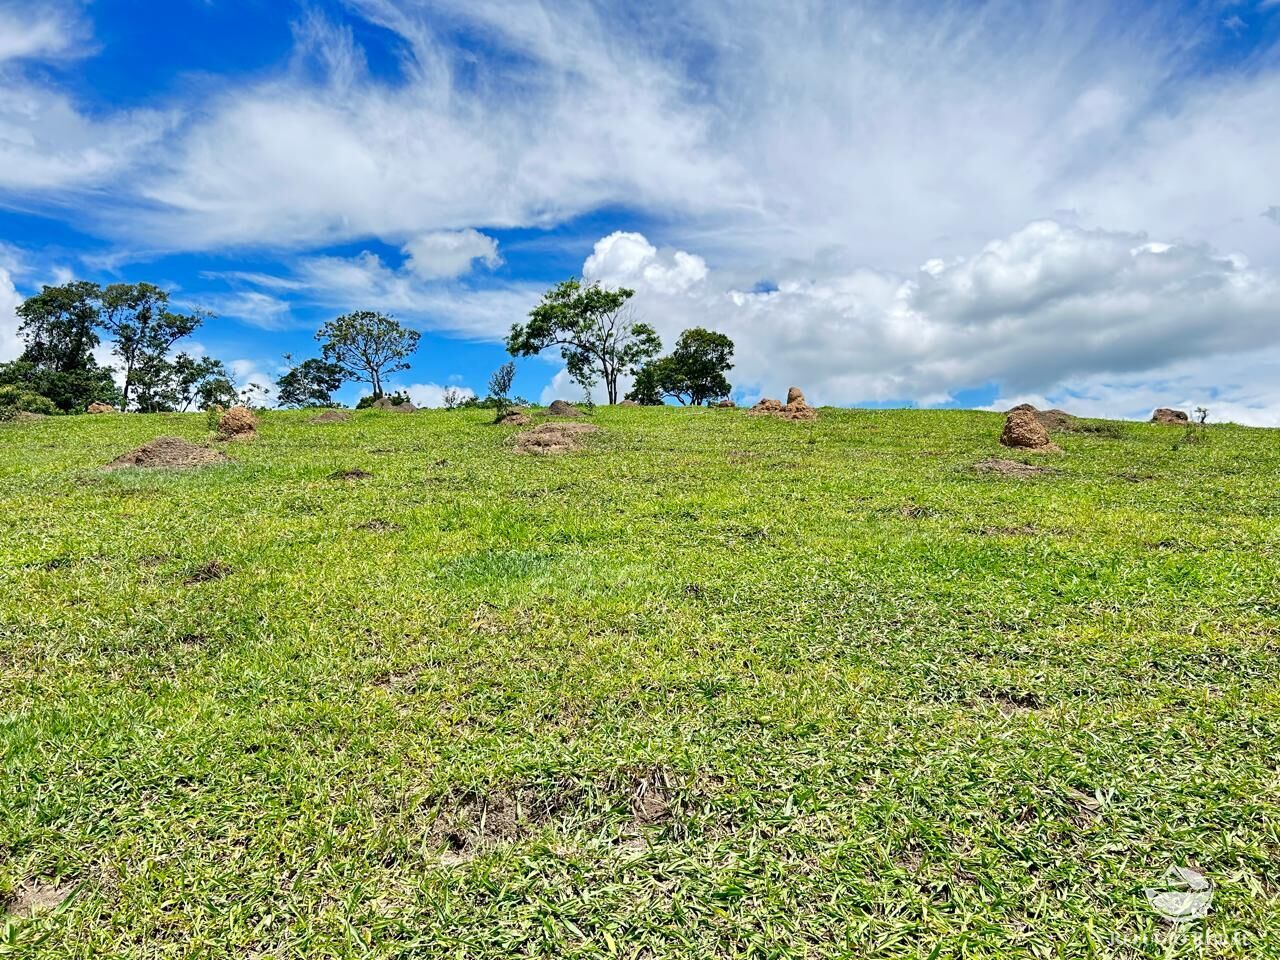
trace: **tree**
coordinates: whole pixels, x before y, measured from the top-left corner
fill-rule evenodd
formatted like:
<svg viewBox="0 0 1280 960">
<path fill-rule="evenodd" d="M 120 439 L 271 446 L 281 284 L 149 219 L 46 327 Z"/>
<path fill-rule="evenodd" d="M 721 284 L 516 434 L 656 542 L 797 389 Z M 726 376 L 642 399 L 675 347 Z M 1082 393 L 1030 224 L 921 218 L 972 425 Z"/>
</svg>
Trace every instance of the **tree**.
<svg viewBox="0 0 1280 960">
<path fill-rule="evenodd" d="M 505 344 L 512 356 L 533 356 L 552 346 L 559 346 L 570 376 L 588 392 L 600 377 L 605 383 L 609 404 L 618 400 L 617 381 L 621 374 L 634 374 L 639 366 L 659 352 L 661 343 L 655 331 L 647 324 L 636 320 L 627 303 L 635 292 L 625 288 L 610 290 L 594 282 L 586 284 L 570 278 L 548 291 L 529 315 L 528 324 L 514 324 Z"/>
<path fill-rule="evenodd" d="M 203 313 L 183 314 L 170 311 L 168 292 L 148 283 L 110 285 L 102 292 L 99 324 L 114 338 L 113 351 L 123 364 L 122 409 L 128 410 L 135 387 L 140 387 L 150 403 L 158 402 L 157 395 L 172 376 L 168 354 L 175 343 L 195 331 L 207 316 Z"/>
<path fill-rule="evenodd" d="M 100 341 L 95 328 L 99 318 L 101 290 L 95 283 L 77 281 L 54 287 L 46 286 L 37 294 L 24 301 L 15 311 L 22 321 L 20 329 L 25 348 L 18 360 L 0 367 L 0 381 L 46 397 L 61 411 L 82 410 L 93 402 L 118 402 L 118 392 L 110 367 L 101 366 L 92 353 Z"/>
<path fill-rule="evenodd" d="M 215 405 L 227 406 L 236 402 L 234 386 L 223 363 L 211 357 L 194 357 L 184 352 L 171 359 L 167 357 L 151 358 L 137 370 L 133 385 L 133 405 L 138 412 L 186 412 L 194 405 L 201 409 L 207 409 Z"/>
<path fill-rule="evenodd" d="M 319 358 L 311 358 L 294 365 L 292 355 L 284 354 L 284 361 L 292 366 L 277 382 L 278 391 L 277 402 L 282 407 L 327 407 L 333 405 L 332 393 L 340 388 L 346 379 L 346 371 L 338 363 Z"/>
<path fill-rule="evenodd" d="M 421 334 L 403 326 L 390 316 L 370 311 L 357 311 L 328 322 L 316 333 L 316 339 L 321 342 L 324 359 L 339 366 L 348 378 L 370 383 L 373 390 L 372 401 L 383 397 L 383 379 L 387 375 L 410 367 L 405 359 L 417 349 Z"/>
<path fill-rule="evenodd" d="M 508 361 L 498 368 L 492 373 L 488 383 L 488 400 L 492 402 L 495 412 L 495 420 L 501 420 L 508 412 L 512 404 L 510 397 L 516 367 L 514 362 Z"/>
<path fill-rule="evenodd" d="M 691 328 L 681 334 L 671 355 L 648 362 L 640 371 L 628 398 L 643 404 L 659 404 L 663 397 L 671 397 L 686 405 L 700 405 L 708 401 L 727 397 L 732 388 L 724 375 L 732 366 L 734 344 L 728 336 L 701 328 Z"/>
</svg>

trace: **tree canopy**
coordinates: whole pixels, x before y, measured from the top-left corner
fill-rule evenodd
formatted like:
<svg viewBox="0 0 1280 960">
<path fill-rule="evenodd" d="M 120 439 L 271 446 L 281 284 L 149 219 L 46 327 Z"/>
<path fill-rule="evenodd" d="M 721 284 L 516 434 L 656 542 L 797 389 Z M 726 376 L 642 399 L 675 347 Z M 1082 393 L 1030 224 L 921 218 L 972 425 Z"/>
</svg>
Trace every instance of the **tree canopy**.
<svg viewBox="0 0 1280 960">
<path fill-rule="evenodd" d="M 315 336 L 321 342 L 323 359 L 340 367 L 348 378 L 370 383 L 375 401 L 384 395 L 383 382 L 385 376 L 410 367 L 406 359 L 416 350 L 421 336 L 419 332 L 406 328 L 392 317 L 372 311 L 357 311 L 326 322 Z"/>
<path fill-rule="evenodd" d="M 683 331 L 670 355 L 647 362 L 638 372 L 632 389 L 627 398 L 642 404 L 660 404 L 666 396 L 687 405 L 698 405 L 729 396 L 732 388 L 724 374 L 732 368 L 734 345 L 729 336 L 698 327 Z"/>
<path fill-rule="evenodd" d="M 333 405 L 332 394 L 342 386 L 346 379 L 346 371 L 338 363 L 319 358 L 310 358 L 294 364 L 291 356 L 286 354 L 284 358 L 291 368 L 277 380 L 277 402 L 284 407 L 325 407 Z"/>
<path fill-rule="evenodd" d="M 618 401 L 617 381 L 621 374 L 635 374 L 640 366 L 661 351 L 661 342 L 651 325 L 635 320 L 628 303 L 635 291 L 624 288 L 612 290 L 593 282 L 584 284 L 575 278 L 560 283 L 546 293 L 539 304 L 530 312 L 528 323 L 514 324 L 505 344 L 513 356 L 533 356 L 553 346 L 559 346 L 569 374 L 587 392 L 600 380 L 605 384 L 609 404 Z"/>
</svg>

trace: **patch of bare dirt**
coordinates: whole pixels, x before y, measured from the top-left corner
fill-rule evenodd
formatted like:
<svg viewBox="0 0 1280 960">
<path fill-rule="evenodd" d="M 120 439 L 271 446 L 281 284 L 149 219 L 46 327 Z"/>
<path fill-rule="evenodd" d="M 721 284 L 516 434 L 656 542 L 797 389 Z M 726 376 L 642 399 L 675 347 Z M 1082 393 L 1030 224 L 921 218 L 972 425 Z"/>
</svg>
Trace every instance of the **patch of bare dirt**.
<svg viewBox="0 0 1280 960">
<path fill-rule="evenodd" d="M 990 690 L 983 693 L 983 698 L 995 704 L 1002 715 L 1009 716 L 1043 709 L 1046 705 L 1042 697 L 1036 693 L 1028 691 L 1010 690 Z"/>
<path fill-rule="evenodd" d="M 71 885 L 51 885 L 38 880 L 32 880 L 25 883 L 14 890 L 4 911 L 19 918 L 29 918 L 41 913 L 45 913 L 55 909 L 68 899 L 74 889 Z"/>
<path fill-rule="evenodd" d="M 341 471 L 336 471 L 328 476 L 330 480 L 358 480 L 370 478 L 374 475 L 362 469 L 356 469 Z"/>
<path fill-rule="evenodd" d="M 988 526 L 980 527 L 976 531 L 979 535 L 989 537 L 997 537 L 1036 536 L 1041 535 L 1042 530 L 1031 524 L 1016 526 Z"/>
<path fill-rule="evenodd" d="M 516 452 L 539 454 L 555 454 L 576 451 L 582 449 L 580 441 L 581 437 L 598 432 L 600 428 L 592 424 L 578 423 L 545 423 L 537 427 L 516 434 L 513 439 Z"/>
<path fill-rule="evenodd" d="M 359 525 L 357 529 L 369 532 L 381 533 L 401 531 L 402 527 L 394 522 L 380 518 L 375 518 Z"/>
<path fill-rule="evenodd" d="M 638 772 L 633 785 L 630 800 L 631 811 L 637 824 L 643 826 L 656 824 L 670 819 L 672 812 L 672 801 L 674 792 L 672 779 L 668 771 L 659 765 Z"/>
<path fill-rule="evenodd" d="M 179 437 L 161 436 L 119 457 L 104 468 L 110 470 L 126 468 L 175 469 L 203 467 L 229 462 L 228 458 L 221 452 L 197 445 Z"/>
<path fill-rule="evenodd" d="M 1008 414 L 999 442 L 1004 446 L 1040 453 L 1060 453 L 1062 449 L 1052 443 L 1046 429 L 1037 417 L 1035 412 L 1030 410 L 1014 410 Z"/>
<path fill-rule="evenodd" d="M 506 414 L 495 422 L 499 425 L 506 426 L 527 426 L 532 422 L 528 415 L 522 412 L 513 411 Z"/>
<path fill-rule="evenodd" d="M 232 567 L 220 560 L 214 559 L 195 569 L 183 582 L 187 585 L 197 585 L 202 583 L 211 582 L 222 579 L 230 575 L 233 571 Z"/>
<path fill-rule="evenodd" d="M 342 410 L 328 410 L 310 419 L 310 424 L 322 424 L 346 422 L 350 420 L 351 416 L 350 412 Z"/>
<path fill-rule="evenodd" d="M 1032 477 L 1052 473 L 1050 469 L 1045 467 L 997 458 L 987 458 L 977 463 L 974 468 L 980 473 L 992 473 L 1003 476 L 1020 477 Z"/>
<path fill-rule="evenodd" d="M 548 415 L 559 417 L 580 417 L 584 415 L 580 409 L 564 400 L 555 400 L 548 406 L 547 411 Z"/>
</svg>

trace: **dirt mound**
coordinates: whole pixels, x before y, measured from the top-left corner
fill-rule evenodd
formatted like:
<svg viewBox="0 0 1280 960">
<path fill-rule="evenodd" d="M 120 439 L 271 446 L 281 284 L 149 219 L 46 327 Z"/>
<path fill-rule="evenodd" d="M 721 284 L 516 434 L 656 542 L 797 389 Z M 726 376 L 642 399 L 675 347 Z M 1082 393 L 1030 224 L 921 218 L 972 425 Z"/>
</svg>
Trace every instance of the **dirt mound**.
<svg viewBox="0 0 1280 960">
<path fill-rule="evenodd" d="M 1076 417 L 1060 409 L 1052 409 L 1045 411 L 1041 411 L 1029 403 L 1023 403 L 1012 408 L 1006 413 L 1011 414 L 1023 412 L 1032 414 L 1036 419 L 1047 431 L 1056 432 L 1068 432 L 1078 429 L 1078 421 Z"/>
<path fill-rule="evenodd" d="M 624 399 L 618 404 L 620 406 L 635 407 L 642 405 L 633 400 L 628 399 Z"/>
<path fill-rule="evenodd" d="M 719 402 L 717 406 L 721 408 L 736 408 L 736 403 L 732 400 L 726 399 Z"/>
<path fill-rule="evenodd" d="M 583 412 L 573 405 L 563 400 L 556 400 L 551 403 L 547 409 L 548 414 L 552 416 L 567 417 L 579 417 L 583 416 Z"/>
<path fill-rule="evenodd" d="M 99 402 L 93 402 L 86 409 L 86 414 L 109 414 L 117 412 L 115 408 L 111 405 Z"/>
<path fill-rule="evenodd" d="M 189 468 L 215 465 L 229 462 L 228 458 L 221 452 L 197 445 L 179 437 L 161 436 L 119 457 L 106 466 L 108 470 L 134 467 L 143 468 Z"/>
<path fill-rule="evenodd" d="M 495 422 L 504 426 L 522 426 L 529 425 L 532 421 L 525 413 L 517 411 L 513 411 L 506 414 Z"/>
<path fill-rule="evenodd" d="M 533 429 L 516 434 L 514 438 L 516 452 L 543 454 L 551 454 L 575 451 L 582 449 L 579 441 L 582 436 L 599 432 L 599 428 L 591 424 L 567 423 L 545 423 Z"/>
<path fill-rule="evenodd" d="M 1026 410 L 1015 410 L 1008 415 L 1000 440 L 1001 444 L 1007 447 L 1030 450 L 1036 452 L 1061 452 L 1059 448 L 1051 442 L 1047 431 L 1037 417 L 1035 412 Z"/>
<path fill-rule="evenodd" d="M 369 409 L 390 411 L 404 413 L 413 413 L 418 409 L 409 401 L 405 401 L 399 404 L 395 404 L 389 397 L 385 396 L 370 404 Z"/>
<path fill-rule="evenodd" d="M 348 411 L 340 410 L 328 410 L 312 418 L 309 422 L 313 424 L 321 424 L 345 422 L 351 420 L 351 415 Z"/>
<path fill-rule="evenodd" d="M 336 471 L 328 476 L 330 480 L 357 480 L 371 478 L 373 474 L 362 469 L 356 469 L 341 471 Z"/>
<path fill-rule="evenodd" d="M 792 421 L 808 421 L 816 419 L 817 411 L 806 403 L 801 394 L 801 399 L 792 401 L 784 404 L 777 400 L 769 398 L 763 398 L 747 412 L 756 415 L 768 415 Z"/>
<path fill-rule="evenodd" d="M 256 432 L 258 420 L 255 414 L 246 407 L 237 405 L 228 409 L 219 417 L 218 424 L 219 437 L 230 439 L 244 439 L 251 438 Z"/>
<path fill-rule="evenodd" d="M 1170 408 L 1158 408 L 1153 413 L 1150 422 L 1154 423 L 1186 426 L 1190 423 L 1188 414 L 1183 411 Z"/>
<path fill-rule="evenodd" d="M 788 389 L 786 404 L 789 405 L 796 403 L 806 403 L 805 398 L 803 393 L 800 388 L 793 386 Z"/>
<path fill-rule="evenodd" d="M 975 464 L 975 469 L 982 473 L 995 473 L 1003 476 L 1030 477 L 1052 472 L 1047 468 L 1024 463 L 996 458 L 989 458 Z"/>
</svg>

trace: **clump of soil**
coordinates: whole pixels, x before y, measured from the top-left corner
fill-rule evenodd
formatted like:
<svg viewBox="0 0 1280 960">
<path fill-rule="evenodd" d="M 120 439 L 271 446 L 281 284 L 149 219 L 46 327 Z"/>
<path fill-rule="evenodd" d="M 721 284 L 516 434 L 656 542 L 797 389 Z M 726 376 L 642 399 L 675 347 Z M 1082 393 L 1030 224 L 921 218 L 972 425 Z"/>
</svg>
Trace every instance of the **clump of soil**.
<svg viewBox="0 0 1280 960">
<path fill-rule="evenodd" d="M 1046 430 L 1052 432 L 1070 432 L 1079 429 L 1079 424 L 1076 417 L 1060 409 L 1052 409 L 1044 411 L 1039 410 L 1029 403 L 1023 403 L 1012 408 L 1006 413 L 1011 414 L 1019 412 L 1031 413 Z"/>
<path fill-rule="evenodd" d="M 86 414 L 111 414 L 117 412 L 115 408 L 111 405 L 99 402 L 93 402 L 86 409 Z"/>
<path fill-rule="evenodd" d="M 1004 476 L 1023 477 L 1030 477 L 1052 472 L 1047 468 L 1024 463 L 996 458 L 988 458 L 976 464 L 974 468 L 983 473 L 993 473 Z"/>
<path fill-rule="evenodd" d="M 564 400 L 556 400 L 551 403 L 547 409 L 548 414 L 552 416 L 563 417 L 580 417 L 584 415 L 580 409 Z"/>
<path fill-rule="evenodd" d="M 1001 445 L 1009 447 L 1044 453 L 1061 453 L 1061 449 L 1051 442 L 1047 431 L 1037 418 L 1034 412 L 1026 410 L 1015 410 L 1008 414 L 1000 440 Z"/>
<path fill-rule="evenodd" d="M 1190 423 L 1188 414 L 1183 411 L 1170 408 L 1159 408 L 1154 411 L 1150 422 L 1162 424 L 1186 426 Z"/>
<path fill-rule="evenodd" d="M 351 420 L 351 415 L 348 411 L 340 410 L 328 410 L 312 418 L 309 422 L 313 424 L 321 424 L 345 422 Z"/>
<path fill-rule="evenodd" d="M 194 585 L 219 580 L 228 576 L 233 572 L 233 568 L 220 560 L 214 559 L 200 566 L 189 576 L 184 581 L 186 585 Z"/>
<path fill-rule="evenodd" d="M 517 411 L 513 411 L 506 414 L 495 422 L 499 425 L 508 426 L 522 426 L 529 425 L 532 421 L 525 413 Z"/>
<path fill-rule="evenodd" d="M 355 469 L 343 471 L 336 471 L 328 476 L 330 480 L 357 480 L 371 478 L 373 474 L 362 469 Z"/>
<path fill-rule="evenodd" d="M 221 452 L 197 445 L 179 437 L 161 436 L 121 456 L 104 467 L 109 470 L 134 467 L 141 468 L 159 468 L 178 469 L 208 466 L 229 462 L 228 458 Z"/>
<path fill-rule="evenodd" d="M 230 408 L 221 414 L 218 421 L 218 430 L 220 438 L 227 439 L 250 439 L 255 435 L 258 424 L 258 418 L 249 408 L 238 405 Z"/>
<path fill-rule="evenodd" d="M 584 435 L 599 432 L 599 428 L 592 424 L 578 423 L 545 423 L 537 427 L 516 434 L 514 438 L 516 452 L 540 454 L 553 454 L 581 450 L 580 438 Z"/>
<path fill-rule="evenodd" d="M 817 411 L 806 402 L 801 391 L 797 388 L 793 387 L 788 390 L 788 402 L 784 404 L 776 399 L 763 398 L 747 412 L 756 415 L 767 415 L 793 421 L 810 421 L 816 419 Z"/>
<path fill-rule="evenodd" d="M 394 403 L 389 397 L 384 396 L 371 404 L 369 408 L 377 410 L 384 410 L 402 413 L 412 413 L 417 410 L 416 406 L 407 400 L 399 404 Z"/>
</svg>

